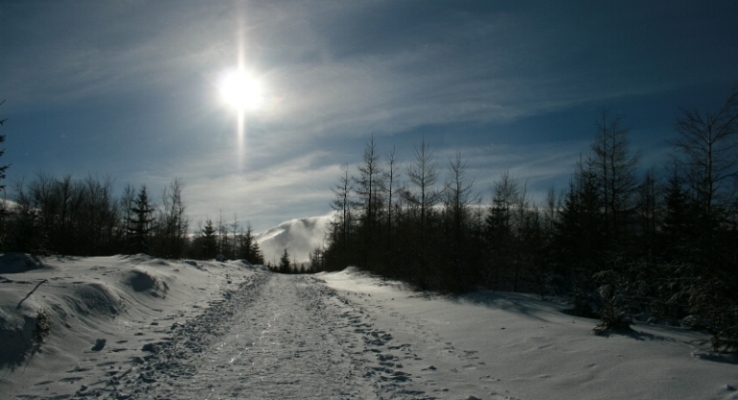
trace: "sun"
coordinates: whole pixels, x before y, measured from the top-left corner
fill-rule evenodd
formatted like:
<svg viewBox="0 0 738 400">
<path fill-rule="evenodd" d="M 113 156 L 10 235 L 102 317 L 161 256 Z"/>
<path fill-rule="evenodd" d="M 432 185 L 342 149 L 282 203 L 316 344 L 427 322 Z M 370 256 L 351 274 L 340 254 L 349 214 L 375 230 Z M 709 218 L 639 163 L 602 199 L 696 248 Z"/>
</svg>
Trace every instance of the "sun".
<svg viewBox="0 0 738 400">
<path fill-rule="evenodd" d="M 242 69 L 238 69 L 225 73 L 220 81 L 219 87 L 222 98 L 226 103 L 240 111 L 253 110 L 257 110 L 262 107 L 264 103 L 262 83 L 252 75 Z"/>
</svg>

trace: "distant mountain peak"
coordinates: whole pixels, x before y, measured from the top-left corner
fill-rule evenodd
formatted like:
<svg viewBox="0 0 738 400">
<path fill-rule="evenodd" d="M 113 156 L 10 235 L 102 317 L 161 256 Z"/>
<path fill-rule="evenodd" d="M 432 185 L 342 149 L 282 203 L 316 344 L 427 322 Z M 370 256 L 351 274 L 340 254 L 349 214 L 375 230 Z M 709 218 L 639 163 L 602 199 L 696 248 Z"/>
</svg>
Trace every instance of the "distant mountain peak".
<svg viewBox="0 0 738 400">
<path fill-rule="evenodd" d="M 277 263 L 286 247 L 293 262 L 297 263 L 308 262 L 310 253 L 317 248 L 324 247 L 324 241 L 334 214 L 320 216 L 308 217 L 289 220 L 256 235 L 256 240 L 262 251 L 266 262 Z"/>
</svg>

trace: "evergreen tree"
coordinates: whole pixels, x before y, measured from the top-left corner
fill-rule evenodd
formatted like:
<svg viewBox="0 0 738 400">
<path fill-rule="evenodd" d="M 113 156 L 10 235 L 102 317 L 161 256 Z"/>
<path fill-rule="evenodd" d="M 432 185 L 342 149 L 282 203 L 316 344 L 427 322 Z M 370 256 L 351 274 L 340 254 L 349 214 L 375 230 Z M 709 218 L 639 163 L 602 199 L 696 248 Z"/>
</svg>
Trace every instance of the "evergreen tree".
<svg viewBox="0 0 738 400">
<path fill-rule="evenodd" d="M 657 204 L 658 196 L 655 175 L 653 170 L 649 170 L 644 177 L 642 182 L 636 194 L 636 210 L 638 215 L 639 229 L 639 236 L 640 242 L 636 247 L 640 249 L 650 257 L 653 251 L 656 247 L 657 225 L 658 217 L 657 212 L 659 208 Z"/>
<path fill-rule="evenodd" d="M 253 263 L 253 264 L 262 265 L 264 264 L 265 260 L 258 243 L 256 240 L 253 240 L 251 246 L 251 252 L 252 260 L 254 261 L 249 261 Z"/>
<path fill-rule="evenodd" d="M 151 235 L 154 228 L 154 208 L 149 201 L 146 186 L 142 185 L 134 202 L 130 209 L 131 215 L 127 222 L 127 231 L 129 239 L 129 245 L 132 253 L 148 253 L 150 250 Z"/>
<path fill-rule="evenodd" d="M 0 181 L 4 180 L 6 177 L 6 172 L 9 167 L 9 165 L 2 165 L 4 166 L 0 166 Z M 6 136 L 3 134 L 4 135 L 0 135 L 0 144 L 5 142 Z M 0 126 L 2 126 L 7 119 L 0 119 Z M 6 149 L 0 149 L 0 156 L 4 155 L 5 150 Z M 4 184 L 0 184 L 0 190 L 4 189 L 5 185 Z M 5 101 L 4 99 L 0 104 L 1 106 Z"/>
<path fill-rule="evenodd" d="M 560 252 L 558 261 L 575 269 L 582 267 L 589 268 L 593 266 L 596 259 L 602 249 L 602 220 L 600 211 L 602 203 L 596 185 L 595 174 L 589 169 L 585 167 L 581 160 L 577 163 L 576 169 L 562 203 L 556 223 L 556 246 Z"/>
<path fill-rule="evenodd" d="M 288 273 L 292 272 L 290 259 L 289 254 L 287 249 L 285 247 L 283 254 L 280 259 L 280 263 L 278 267 L 278 271 L 282 273 L 288 274 Z"/>
<path fill-rule="evenodd" d="M 490 257 L 486 277 L 486 284 L 494 283 L 499 289 L 504 290 L 502 286 L 504 276 L 511 270 L 514 264 L 515 235 L 514 230 L 514 208 L 520 195 L 519 185 L 517 181 L 509 177 L 509 173 L 505 170 L 498 181 L 494 182 L 492 203 L 488 209 L 485 226 L 487 245 Z"/>
<path fill-rule="evenodd" d="M 253 234 L 252 228 L 249 222 L 246 231 L 242 230 L 238 236 L 238 246 L 239 258 L 247 260 L 250 263 L 256 265 L 264 265 L 264 259 L 258 244 Z"/>
<path fill-rule="evenodd" d="M 0 251 L 4 251 L 7 238 L 7 204 L 5 200 L 5 196 L 0 200 L 1 204 L 0 205 Z M 0 182 L 6 178 L 6 171 L 9 167 L 9 165 L 0 166 Z M 0 144 L 4 143 L 6 137 L 3 133 L 0 137 Z M 2 126 L 7 119 L 0 119 L 0 126 Z M 5 190 L 5 184 L 0 184 L 0 190 Z M 0 149 L 0 156 L 4 155 L 5 149 Z M 1 106 L 5 101 L 4 99 L 0 104 Z"/>
<path fill-rule="evenodd" d="M 674 170 L 664 189 L 663 200 L 664 209 L 659 228 L 660 235 L 659 250 L 660 254 L 668 260 L 695 260 L 690 255 L 696 245 L 695 241 L 697 234 L 696 230 L 698 214 L 678 173 Z"/>
<path fill-rule="evenodd" d="M 206 260 L 215 258 L 217 254 L 218 249 L 217 234 L 216 230 L 211 219 L 207 219 L 205 225 L 201 230 L 200 236 L 201 248 L 201 257 Z"/>
</svg>

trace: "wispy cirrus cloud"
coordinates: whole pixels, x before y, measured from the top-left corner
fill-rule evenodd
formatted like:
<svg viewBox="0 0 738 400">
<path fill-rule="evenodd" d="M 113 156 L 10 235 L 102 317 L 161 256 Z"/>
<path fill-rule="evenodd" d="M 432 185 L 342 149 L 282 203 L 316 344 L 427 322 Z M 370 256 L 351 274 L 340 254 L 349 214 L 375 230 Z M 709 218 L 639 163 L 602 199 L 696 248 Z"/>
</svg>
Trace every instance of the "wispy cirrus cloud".
<svg viewBox="0 0 738 400">
<path fill-rule="evenodd" d="M 670 101 L 675 90 L 734 82 L 738 51 L 732 18 L 737 6 L 727 3 L 665 5 L 633 1 L 568 5 L 530 1 L 508 2 L 343 1 L 219 2 L 184 1 L 92 3 L 5 3 L 0 18 L 0 39 L 5 50 L 0 68 L 0 98 L 7 98 L 14 128 L 24 131 L 8 144 L 14 175 L 49 169 L 82 175 L 95 171 L 116 176 L 118 184 L 143 183 L 160 188 L 174 177 L 182 177 L 193 219 L 236 212 L 264 227 L 289 218 L 324 214 L 331 196 L 329 189 L 340 174 L 340 165 L 358 162 L 366 140 L 374 134 L 384 155 L 395 145 L 402 163 L 412 163 L 412 146 L 425 138 L 435 150 L 442 170 L 457 149 L 468 162 L 470 175 L 482 192 L 505 170 L 527 182 L 531 193 L 567 179 L 579 153 L 586 148 L 595 130 L 581 127 L 577 120 L 595 121 L 598 107 L 615 102 L 650 108 L 649 101 Z M 240 53 L 248 67 L 262 78 L 268 93 L 268 108 L 247 116 L 245 146 L 239 149 L 235 113 L 219 102 L 216 84 L 223 70 L 236 64 Z M 661 137 L 669 128 L 667 122 L 633 133 Z M 662 154 L 663 140 L 650 140 L 654 153 Z M 646 112 L 630 124 L 638 128 Z"/>
</svg>

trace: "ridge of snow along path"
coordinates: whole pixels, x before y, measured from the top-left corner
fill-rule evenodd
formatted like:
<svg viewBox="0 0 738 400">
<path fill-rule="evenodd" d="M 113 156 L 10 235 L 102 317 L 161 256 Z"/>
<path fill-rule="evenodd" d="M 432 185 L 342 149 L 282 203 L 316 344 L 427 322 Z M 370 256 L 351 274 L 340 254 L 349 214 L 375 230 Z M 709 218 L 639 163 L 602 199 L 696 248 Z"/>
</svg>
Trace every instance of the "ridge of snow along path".
<svg viewBox="0 0 738 400">
<path fill-rule="evenodd" d="M 680 328 L 636 325 L 633 335 L 594 336 L 590 331 L 596 322 L 560 313 L 565 306 L 524 294 L 480 292 L 458 297 L 444 297 L 410 291 L 400 283 L 377 279 L 350 267 L 340 272 L 311 275 L 280 275 L 236 261 L 214 262 L 158 260 L 144 255 L 88 258 L 36 258 L 18 254 L 0 258 L 0 347 L 0 399 L 495 399 L 738 399 L 738 361 L 734 356 L 711 354 L 703 342 L 708 336 Z M 44 312 L 51 321 L 51 331 L 40 348 L 27 339 Z M 20 301 L 44 279 L 49 280 L 24 300 Z"/>
</svg>

